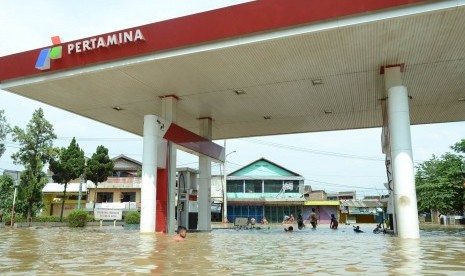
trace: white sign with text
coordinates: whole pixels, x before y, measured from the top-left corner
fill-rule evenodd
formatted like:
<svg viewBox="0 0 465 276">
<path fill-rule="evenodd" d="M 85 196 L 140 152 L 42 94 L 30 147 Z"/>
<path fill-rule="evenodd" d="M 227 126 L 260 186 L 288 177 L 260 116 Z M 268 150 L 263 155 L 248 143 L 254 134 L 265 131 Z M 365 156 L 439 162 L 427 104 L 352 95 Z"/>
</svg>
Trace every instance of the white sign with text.
<svg viewBox="0 0 465 276">
<path fill-rule="evenodd" d="M 100 220 L 121 220 L 122 218 L 122 210 L 114 209 L 95 209 L 94 215 L 95 219 Z"/>
</svg>

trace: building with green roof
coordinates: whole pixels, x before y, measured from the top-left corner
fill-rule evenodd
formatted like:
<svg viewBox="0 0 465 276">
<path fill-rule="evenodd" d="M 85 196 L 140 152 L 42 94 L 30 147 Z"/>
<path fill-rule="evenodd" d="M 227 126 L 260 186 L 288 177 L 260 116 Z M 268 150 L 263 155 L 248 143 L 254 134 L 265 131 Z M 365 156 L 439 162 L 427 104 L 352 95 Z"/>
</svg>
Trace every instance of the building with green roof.
<svg viewBox="0 0 465 276">
<path fill-rule="evenodd" d="M 305 200 L 303 196 L 304 192 L 304 177 L 301 175 L 279 165 L 264 158 L 261 158 L 229 174 L 227 178 L 227 214 L 228 221 L 233 222 L 236 217 L 252 217 L 259 221 L 265 216 L 269 222 L 282 222 L 284 217 L 292 214 L 296 217 L 302 210 Z"/>
</svg>

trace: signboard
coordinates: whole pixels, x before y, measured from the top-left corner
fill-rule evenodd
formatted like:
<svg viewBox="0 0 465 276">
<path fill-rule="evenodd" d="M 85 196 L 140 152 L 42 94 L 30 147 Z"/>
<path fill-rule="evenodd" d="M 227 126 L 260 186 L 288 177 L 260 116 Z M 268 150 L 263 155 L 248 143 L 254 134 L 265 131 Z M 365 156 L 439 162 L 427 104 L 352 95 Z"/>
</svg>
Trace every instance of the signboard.
<svg viewBox="0 0 465 276">
<path fill-rule="evenodd" d="M 18 181 L 19 180 L 19 176 L 21 172 L 19 171 L 8 170 L 4 170 L 4 173 L 3 174 L 11 177 L 14 181 Z"/>
<path fill-rule="evenodd" d="M 349 207 L 349 213 L 353 215 L 357 214 L 358 215 L 370 215 L 370 214 L 374 215 L 378 212 L 376 212 L 376 208 L 360 207 Z"/>
<path fill-rule="evenodd" d="M 122 218 L 122 210 L 114 209 L 95 209 L 94 215 L 95 219 L 100 220 L 121 220 Z"/>
</svg>

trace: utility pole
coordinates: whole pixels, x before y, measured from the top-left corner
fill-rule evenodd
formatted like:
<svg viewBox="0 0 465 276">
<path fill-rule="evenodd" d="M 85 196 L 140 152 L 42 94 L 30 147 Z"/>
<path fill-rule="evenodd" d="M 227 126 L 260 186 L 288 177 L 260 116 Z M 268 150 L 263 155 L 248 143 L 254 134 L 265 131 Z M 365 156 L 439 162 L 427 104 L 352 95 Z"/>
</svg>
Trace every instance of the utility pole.
<svg viewBox="0 0 465 276">
<path fill-rule="evenodd" d="M 228 220 L 227 219 L 227 196 L 226 183 L 227 179 L 226 162 L 226 156 L 228 155 L 225 155 L 225 159 L 223 163 L 223 204 L 223 220 L 222 220 L 225 224 Z M 226 138 L 224 141 L 224 149 L 226 153 Z"/>
<path fill-rule="evenodd" d="M 83 177 L 83 176 L 81 173 L 80 178 L 79 190 L 78 199 L 78 208 L 80 211 L 81 207 L 82 191 Z"/>
<path fill-rule="evenodd" d="M 236 152 L 236 150 L 233 151 L 225 155 L 225 159 L 223 165 L 223 189 L 223 222 L 227 222 L 227 184 L 227 162 L 226 157 L 231 154 Z M 224 149 L 226 153 L 226 138 L 224 141 Z"/>
<path fill-rule="evenodd" d="M 16 198 L 17 192 L 17 188 L 19 184 L 18 182 L 19 180 L 19 171 L 6 171 L 4 172 L 11 176 L 15 175 L 14 176 L 14 191 L 13 202 L 12 206 L 11 215 L 10 228 L 13 228 L 14 226 L 15 207 Z"/>
</svg>

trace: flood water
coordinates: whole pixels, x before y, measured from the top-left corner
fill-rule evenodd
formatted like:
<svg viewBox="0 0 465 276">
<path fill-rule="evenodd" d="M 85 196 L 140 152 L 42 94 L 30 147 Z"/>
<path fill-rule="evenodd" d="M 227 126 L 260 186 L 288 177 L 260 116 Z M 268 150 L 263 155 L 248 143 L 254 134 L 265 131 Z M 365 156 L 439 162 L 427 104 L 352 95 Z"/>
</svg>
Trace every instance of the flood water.
<svg viewBox="0 0 465 276">
<path fill-rule="evenodd" d="M 421 240 L 403 240 L 386 235 L 370 233 L 373 227 L 362 225 L 361 227 L 366 233 L 355 234 L 350 226 L 343 226 L 338 230 L 332 230 L 326 225 L 322 225 L 317 230 L 305 229 L 301 231 L 297 230 L 292 233 L 284 233 L 282 226 L 263 230 L 214 230 L 210 233 L 189 233 L 184 242 L 173 242 L 173 235 L 151 234 L 139 234 L 138 230 L 129 230 L 121 228 L 96 228 L 74 229 L 63 228 L 23 229 L 0 229 L 0 275 L 185 275 L 362 275 L 465 275 L 465 229 L 448 229 L 432 228 L 421 231 Z"/>
</svg>

